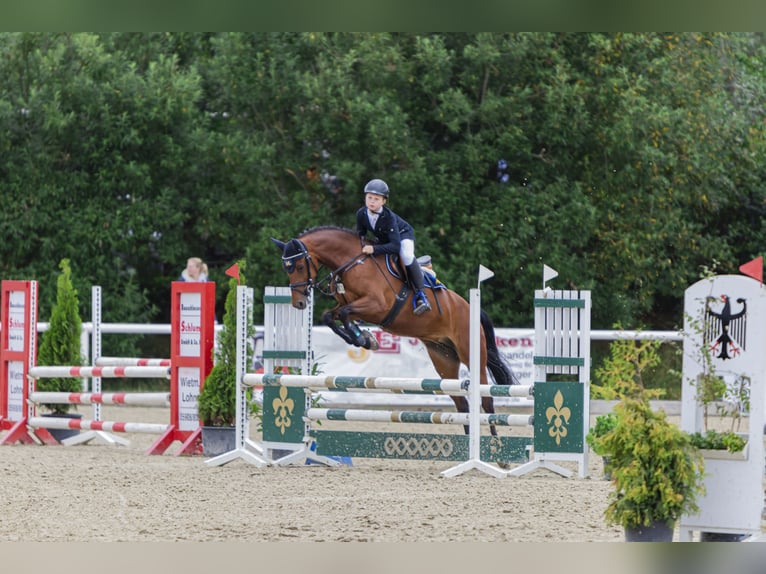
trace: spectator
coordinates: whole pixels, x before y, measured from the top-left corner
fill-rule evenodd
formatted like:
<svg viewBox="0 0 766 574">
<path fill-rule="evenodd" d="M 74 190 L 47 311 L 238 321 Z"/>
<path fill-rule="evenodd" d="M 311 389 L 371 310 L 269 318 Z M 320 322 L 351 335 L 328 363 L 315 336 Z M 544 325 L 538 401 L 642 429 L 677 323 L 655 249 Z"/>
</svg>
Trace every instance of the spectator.
<svg viewBox="0 0 766 574">
<path fill-rule="evenodd" d="M 206 282 L 208 279 L 208 266 L 198 257 L 190 257 L 187 261 L 186 267 L 181 274 L 178 280 L 188 282 Z"/>
</svg>

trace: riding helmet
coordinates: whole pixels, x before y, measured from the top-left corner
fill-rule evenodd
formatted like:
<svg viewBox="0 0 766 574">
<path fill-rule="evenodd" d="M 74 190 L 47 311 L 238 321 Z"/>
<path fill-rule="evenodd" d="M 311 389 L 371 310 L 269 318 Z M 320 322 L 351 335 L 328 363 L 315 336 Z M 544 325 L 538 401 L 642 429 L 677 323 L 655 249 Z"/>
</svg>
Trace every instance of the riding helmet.
<svg viewBox="0 0 766 574">
<path fill-rule="evenodd" d="M 387 198 L 389 194 L 389 189 L 387 184 L 383 180 L 379 179 L 373 179 L 368 182 L 365 186 L 364 191 L 365 194 L 370 193 L 382 196 Z"/>
</svg>

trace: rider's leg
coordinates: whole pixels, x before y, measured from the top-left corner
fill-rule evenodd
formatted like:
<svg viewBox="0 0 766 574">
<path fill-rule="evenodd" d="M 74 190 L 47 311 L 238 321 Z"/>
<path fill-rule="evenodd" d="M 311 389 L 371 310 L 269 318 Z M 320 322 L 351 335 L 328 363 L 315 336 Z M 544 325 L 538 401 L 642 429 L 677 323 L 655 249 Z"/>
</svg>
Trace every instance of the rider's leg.
<svg viewBox="0 0 766 574">
<path fill-rule="evenodd" d="M 427 298 L 423 290 L 424 288 L 424 280 L 422 270 L 416 261 L 406 267 L 412 284 L 415 291 L 415 302 L 414 313 L 418 315 L 431 310 L 431 308 Z"/>
<path fill-rule="evenodd" d="M 407 270 L 411 285 L 415 291 L 414 312 L 417 316 L 426 311 L 430 311 L 431 307 L 424 292 L 424 281 L 421 267 L 414 258 L 414 240 L 410 239 L 401 239 L 400 256 L 404 265 Z"/>
</svg>

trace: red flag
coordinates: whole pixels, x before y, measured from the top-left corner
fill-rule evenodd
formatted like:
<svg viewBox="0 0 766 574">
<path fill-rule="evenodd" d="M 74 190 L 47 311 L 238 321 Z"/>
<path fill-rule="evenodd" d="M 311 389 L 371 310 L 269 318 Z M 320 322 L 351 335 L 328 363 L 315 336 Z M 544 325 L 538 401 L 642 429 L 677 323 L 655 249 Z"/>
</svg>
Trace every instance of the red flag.
<svg viewBox="0 0 766 574">
<path fill-rule="evenodd" d="M 764 257 L 760 256 L 744 264 L 739 267 L 739 271 L 744 274 L 757 280 L 762 284 L 763 282 L 763 258 Z"/>
<path fill-rule="evenodd" d="M 237 279 L 238 285 L 240 284 L 240 276 L 238 263 L 235 263 L 225 271 L 226 275 L 231 277 Z"/>
</svg>

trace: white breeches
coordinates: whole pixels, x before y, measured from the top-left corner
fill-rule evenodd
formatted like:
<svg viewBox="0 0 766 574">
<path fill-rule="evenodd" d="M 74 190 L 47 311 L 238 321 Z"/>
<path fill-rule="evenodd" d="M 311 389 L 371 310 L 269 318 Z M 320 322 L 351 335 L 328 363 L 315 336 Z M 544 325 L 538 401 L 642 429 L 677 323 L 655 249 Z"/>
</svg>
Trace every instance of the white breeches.
<svg viewBox="0 0 766 574">
<path fill-rule="evenodd" d="M 404 265 L 408 266 L 413 263 L 415 257 L 414 242 L 412 239 L 402 239 L 400 245 L 400 256 Z"/>
</svg>

